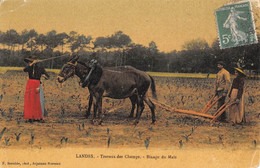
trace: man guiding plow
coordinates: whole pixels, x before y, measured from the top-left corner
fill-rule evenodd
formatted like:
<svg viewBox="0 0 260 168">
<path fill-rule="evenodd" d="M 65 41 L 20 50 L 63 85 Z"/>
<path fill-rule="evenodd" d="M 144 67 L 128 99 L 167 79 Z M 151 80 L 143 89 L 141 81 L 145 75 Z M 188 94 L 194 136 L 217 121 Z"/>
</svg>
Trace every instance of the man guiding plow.
<svg viewBox="0 0 260 168">
<path fill-rule="evenodd" d="M 225 65 L 223 61 L 219 61 L 217 64 L 219 71 L 216 76 L 215 89 L 215 95 L 219 98 L 217 108 L 218 109 L 225 104 L 225 100 L 228 93 L 228 92 L 230 85 L 230 74 L 224 67 Z M 226 122 L 227 117 L 226 116 L 226 112 L 224 111 L 220 117 L 219 121 L 224 122 Z"/>
</svg>

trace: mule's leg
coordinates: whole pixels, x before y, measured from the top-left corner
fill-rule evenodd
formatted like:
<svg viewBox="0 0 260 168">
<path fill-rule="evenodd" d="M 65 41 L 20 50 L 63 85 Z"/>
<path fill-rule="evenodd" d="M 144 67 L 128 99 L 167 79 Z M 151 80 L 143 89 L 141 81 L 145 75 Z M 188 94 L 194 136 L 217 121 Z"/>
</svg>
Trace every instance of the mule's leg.
<svg viewBox="0 0 260 168">
<path fill-rule="evenodd" d="M 154 109 L 155 111 L 155 106 L 151 100 L 145 96 L 144 95 L 144 100 L 149 107 L 151 111 L 152 115 L 152 122 L 153 124 L 156 120 L 155 117 L 155 113 Z"/>
<path fill-rule="evenodd" d="M 93 114 L 92 123 L 93 125 L 96 117 L 97 117 L 97 113 L 99 102 L 98 103 L 99 98 L 95 95 L 97 94 L 93 94 L 93 107 L 94 105 Z"/>
<path fill-rule="evenodd" d="M 137 106 L 135 118 L 139 117 L 138 116 L 138 113 L 139 107 L 137 95 L 135 95 L 135 103 Z"/>
<path fill-rule="evenodd" d="M 95 103 L 94 114 L 96 117 L 96 112 L 98 111 L 98 115 L 97 117 L 100 119 L 99 124 L 100 126 L 102 122 L 102 117 L 103 119 L 102 114 L 102 97 L 103 93 L 99 92 L 96 92 L 94 95 L 94 103 L 95 101 L 94 105 Z"/>
<path fill-rule="evenodd" d="M 93 100 L 93 96 L 91 93 L 89 99 L 89 103 L 88 110 L 86 112 L 86 117 L 87 119 L 90 115 L 92 104 Z"/>
<path fill-rule="evenodd" d="M 138 96 L 137 101 L 138 99 L 137 104 L 138 108 L 136 122 L 135 120 L 135 125 L 139 123 L 140 118 L 143 111 L 144 107 L 143 99 L 142 98 Z"/>
<path fill-rule="evenodd" d="M 93 112 L 93 118 L 97 118 L 96 117 L 97 112 L 96 114 L 97 110 L 98 103 L 96 97 L 94 97 L 93 101 L 94 99 L 93 104 L 94 107 Z"/>
<path fill-rule="evenodd" d="M 102 98 L 99 98 L 97 104 L 98 104 L 97 109 L 98 107 L 98 111 L 99 125 L 101 125 L 103 121 L 102 105 Z"/>
<path fill-rule="evenodd" d="M 136 95 L 132 95 L 134 96 L 129 97 L 131 101 L 132 106 L 131 113 L 130 112 L 129 118 L 133 118 L 134 115 L 135 105 L 137 102 L 137 96 Z M 137 113 L 136 114 L 137 116 Z"/>
<path fill-rule="evenodd" d="M 139 116 L 136 117 L 139 117 L 139 120 L 141 116 L 145 107 L 144 105 L 144 101 L 142 100 L 140 104 L 140 107 Z M 138 107 L 138 109 L 139 109 L 139 108 Z"/>
<path fill-rule="evenodd" d="M 136 111 L 136 115 L 135 118 L 139 117 L 138 116 L 139 105 L 138 104 L 136 100 L 137 107 Z"/>
<path fill-rule="evenodd" d="M 93 106 L 93 117 L 91 121 L 92 124 L 94 124 L 96 116 L 97 106 L 97 104 L 95 99 L 94 97 Z M 92 99 L 93 101 L 93 98 Z"/>
</svg>

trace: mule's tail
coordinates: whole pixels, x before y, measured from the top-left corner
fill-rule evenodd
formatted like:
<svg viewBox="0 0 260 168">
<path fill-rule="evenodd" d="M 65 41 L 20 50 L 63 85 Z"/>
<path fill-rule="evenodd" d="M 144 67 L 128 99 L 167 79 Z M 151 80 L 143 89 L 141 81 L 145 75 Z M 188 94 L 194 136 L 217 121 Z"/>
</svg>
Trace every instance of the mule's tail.
<svg viewBox="0 0 260 168">
<path fill-rule="evenodd" d="M 157 97 L 155 84 L 154 80 L 149 74 L 149 76 L 151 80 L 151 87 L 152 93 L 152 97 L 157 100 Z"/>
</svg>

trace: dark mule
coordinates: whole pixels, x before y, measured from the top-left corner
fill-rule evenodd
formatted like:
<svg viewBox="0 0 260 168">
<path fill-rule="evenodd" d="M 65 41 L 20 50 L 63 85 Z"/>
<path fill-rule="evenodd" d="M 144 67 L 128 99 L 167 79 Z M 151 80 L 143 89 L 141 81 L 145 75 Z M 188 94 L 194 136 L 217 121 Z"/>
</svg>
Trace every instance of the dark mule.
<svg viewBox="0 0 260 168">
<path fill-rule="evenodd" d="M 136 113 L 135 118 L 137 118 L 139 106 L 138 106 L 137 102 L 138 98 L 137 100 L 137 95 L 133 95 L 129 97 L 130 100 L 132 105 L 131 110 L 129 117 L 129 118 L 133 118 L 134 117 L 135 105 L 137 105 Z M 86 118 L 88 118 L 90 114 L 93 100 L 93 98 L 92 94 L 90 94 L 89 101 L 88 109 L 86 113 Z M 119 66 L 117 69 L 117 67 L 106 67 L 107 70 L 111 70 L 118 71 L 118 68 L 121 68 Z M 94 117 L 96 117 L 96 113 L 94 113 Z"/>
<path fill-rule="evenodd" d="M 102 68 L 96 61 L 91 61 L 89 65 L 83 64 L 85 63 L 78 62 L 78 55 L 64 65 L 58 77 L 58 81 L 61 83 L 63 82 L 75 74 L 79 77 L 82 83 L 82 87 L 88 87 L 90 94 L 90 102 L 93 97 L 94 111 L 94 119 L 96 116 L 96 112 L 98 109 L 98 118 L 100 118 L 100 125 L 102 121 L 102 98 L 107 97 L 117 99 L 131 98 L 130 99 L 132 103 L 137 101 L 138 110 L 137 115 L 136 124 L 138 123 L 144 108 L 144 100 L 150 109 L 152 114 L 152 122 L 155 123 L 155 111 L 154 113 L 155 106 L 152 102 L 146 95 L 147 91 L 151 84 L 152 93 L 154 98 L 156 98 L 156 94 L 155 85 L 153 78 L 144 72 L 136 69 L 130 66 L 119 67 L 117 70 Z M 90 113 L 91 103 L 87 112 Z M 132 114 L 133 109 L 130 113 Z"/>
<path fill-rule="evenodd" d="M 64 82 L 66 80 L 70 77 L 74 75 L 70 74 L 70 72 L 64 69 L 67 69 L 68 65 L 74 65 L 76 64 L 71 64 L 72 59 L 66 64 L 66 67 L 64 66 L 61 71 L 61 72 L 68 73 L 68 75 L 64 75 L 60 74 L 58 77 L 58 81 L 60 82 Z M 135 105 L 137 104 L 137 95 L 133 95 L 128 98 L 130 99 L 132 106 L 131 111 L 129 117 L 129 118 L 133 118 L 134 116 Z M 86 117 L 87 119 L 90 115 L 93 100 L 93 96 L 90 91 L 90 93 L 88 107 L 88 108 L 86 112 Z M 77 74 L 86 74 L 86 68 L 82 68 L 82 65 L 89 67 L 86 64 L 78 61 L 79 63 L 79 67 L 78 71 L 82 71 L 81 72 L 77 72 Z M 127 67 L 106 67 L 105 69 L 111 70 L 116 72 L 124 70 L 127 70 Z M 135 118 L 137 118 L 138 108 L 138 104 L 137 106 Z M 96 116 L 96 112 L 95 112 L 93 117 L 95 118 Z M 83 82 L 82 78 L 81 80 L 81 84 Z M 65 76 L 67 77 L 64 77 Z M 85 80 L 85 77 L 84 78 Z"/>
</svg>

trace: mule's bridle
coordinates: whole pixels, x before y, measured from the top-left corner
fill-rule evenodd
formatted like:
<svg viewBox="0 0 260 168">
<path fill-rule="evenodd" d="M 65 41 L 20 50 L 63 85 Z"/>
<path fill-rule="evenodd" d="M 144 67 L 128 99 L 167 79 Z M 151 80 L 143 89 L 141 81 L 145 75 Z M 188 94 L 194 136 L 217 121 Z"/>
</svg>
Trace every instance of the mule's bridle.
<svg viewBox="0 0 260 168">
<path fill-rule="evenodd" d="M 77 65 L 77 61 L 73 64 L 72 62 L 68 62 L 65 64 L 70 65 L 74 67 L 73 70 L 74 72 L 72 76 L 75 74 L 75 70 Z M 64 78 L 68 78 L 67 75 L 68 74 L 64 75 L 63 73 Z"/>
<path fill-rule="evenodd" d="M 90 65 L 91 68 L 88 74 L 86 74 L 86 76 L 84 80 L 85 81 L 81 81 L 82 85 L 82 87 L 84 87 L 88 85 L 87 83 L 90 77 L 90 76 L 95 68 L 95 64 L 98 62 L 96 60 L 91 62 L 91 67 Z M 74 75 L 75 73 L 77 64 L 78 64 L 77 60 L 75 63 L 69 62 L 65 63 L 68 65 L 70 65 L 74 67 L 73 71 L 74 69 Z"/>
</svg>

